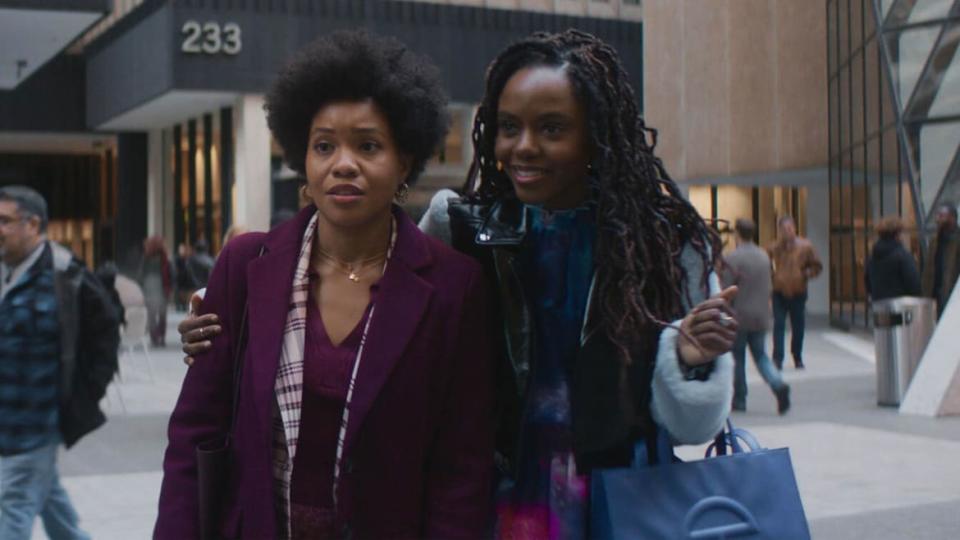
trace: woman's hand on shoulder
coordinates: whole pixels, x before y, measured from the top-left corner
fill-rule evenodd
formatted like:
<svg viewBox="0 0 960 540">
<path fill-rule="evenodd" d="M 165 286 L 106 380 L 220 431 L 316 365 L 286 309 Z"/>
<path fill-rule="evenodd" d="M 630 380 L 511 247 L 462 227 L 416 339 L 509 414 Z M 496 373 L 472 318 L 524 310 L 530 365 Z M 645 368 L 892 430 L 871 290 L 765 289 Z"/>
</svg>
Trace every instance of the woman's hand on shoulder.
<svg viewBox="0 0 960 540">
<path fill-rule="evenodd" d="M 732 349 L 738 329 L 738 323 L 733 313 L 731 303 L 738 291 L 737 286 L 731 286 L 694 307 L 682 321 L 678 343 L 678 352 L 680 359 L 684 364 L 693 367 L 707 363 Z"/>
<path fill-rule="evenodd" d="M 215 314 L 196 315 L 204 295 L 202 290 L 191 296 L 188 316 L 177 326 L 183 344 L 182 349 L 185 355 L 184 363 L 190 366 L 194 363 L 196 355 L 209 351 L 212 347 L 211 339 L 222 332 L 222 328 L 219 324 L 219 317 Z"/>
</svg>

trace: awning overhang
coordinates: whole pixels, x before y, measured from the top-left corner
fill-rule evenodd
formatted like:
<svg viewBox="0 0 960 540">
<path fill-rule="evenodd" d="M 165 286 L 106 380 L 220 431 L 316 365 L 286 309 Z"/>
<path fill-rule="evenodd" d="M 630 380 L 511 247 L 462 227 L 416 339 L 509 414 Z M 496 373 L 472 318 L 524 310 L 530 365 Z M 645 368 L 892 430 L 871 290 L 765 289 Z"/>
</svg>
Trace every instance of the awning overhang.
<svg viewBox="0 0 960 540">
<path fill-rule="evenodd" d="M 0 90 L 12 90 L 108 13 L 111 7 L 109 0 L 0 0 Z"/>
</svg>

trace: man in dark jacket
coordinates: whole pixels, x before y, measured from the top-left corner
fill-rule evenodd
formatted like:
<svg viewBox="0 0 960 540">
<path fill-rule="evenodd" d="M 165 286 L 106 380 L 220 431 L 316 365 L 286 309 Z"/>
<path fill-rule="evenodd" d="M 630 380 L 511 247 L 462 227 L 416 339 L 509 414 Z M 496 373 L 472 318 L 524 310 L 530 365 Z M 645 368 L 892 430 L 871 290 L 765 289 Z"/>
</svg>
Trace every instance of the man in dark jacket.
<svg viewBox="0 0 960 540">
<path fill-rule="evenodd" d="M 186 259 L 186 269 L 190 276 L 193 283 L 194 290 L 206 287 L 213 269 L 215 261 L 209 253 L 207 242 L 202 238 L 197 241 L 193 247 L 193 253 Z"/>
<path fill-rule="evenodd" d="M 920 278 L 914 258 L 904 247 L 900 240 L 902 229 L 902 221 L 897 216 L 889 216 L 882 219 L 877 228 L 879 239 L 874 245 L 867 265 L 865 277 L 866 290 L 874 301 L 903 296 L 919 296 L 921 291 Z"/>
<path fill-rule="evenodd" d="M 116 314 L 99 282 L 68 250 L 46 239 L 47 211 L 45 199 L 32 189 L 21 186 L 0 187 L 0 369 L 0 485 L 0 539 L 30 537 L 35 517 L 40 514 L 49 538 L 85 539 L 90 537 L 78 527 L 78 517 L 57 475 L 56 458 L 60 442 L 69 447 L 106 421 L 98 405 L 117 366 L 118 335 Z"/>
<path fill-rule="evenodd" d="M 958 214 L 956 206 L 949 204 L 940 205 L 936 215 L 937 234 L 931 242 L 925 262 L 923 276 L 923 295 L 935 299 L 937 303 L 937 314 L 939 319 L 943 312 L 960 274 L 960 229 L 958 229 Z"/>
</svg>

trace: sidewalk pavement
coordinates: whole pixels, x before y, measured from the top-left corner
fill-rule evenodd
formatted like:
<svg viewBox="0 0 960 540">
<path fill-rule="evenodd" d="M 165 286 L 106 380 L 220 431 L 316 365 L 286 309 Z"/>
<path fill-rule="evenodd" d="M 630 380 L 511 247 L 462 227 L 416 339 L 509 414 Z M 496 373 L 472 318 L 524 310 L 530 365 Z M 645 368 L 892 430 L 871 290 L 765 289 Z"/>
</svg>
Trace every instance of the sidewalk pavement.
<svg viewBox="0 0 960 540">
<path fill-rule="evenodd" d="M 783 374 L 792 387 L 792 408 L 786 416 L 777 416 L 775 399 L 751 365 L 748 372 L 749 390 L 747 412 L 733 415 L 736 425 L 751 430 L 766 447 L 789 447 L 811 531 L 815 540 L 892 540 L 953 539 L 960 530 L 960 418 L 934 419 L 899 415 L 895 409 L 877 407 L 872 345 L 867 336 L 844 333 L 816 324 L 808 330 L 804 358 L 806 370 L 796 371 L 788 359 Z M 105 426 L 60 456 L 61 478 L 80 515 L 82 525 L 97 540 L 149 539 L 156 513 L 166 426 L 186 369 L 181 360 L 175 326 L 182 316 L 171 313 L 167 348 L 150 350 L 152 374 L 142 353 L 121 359 L 123 381 L 112 385 L 103 404 L 110 419 Z M 703 448 L 684 447 L 677 451 L 685 460 L 701 457 Z M 33 538 L 45 538 L 39 523 Z"/>
</svg>

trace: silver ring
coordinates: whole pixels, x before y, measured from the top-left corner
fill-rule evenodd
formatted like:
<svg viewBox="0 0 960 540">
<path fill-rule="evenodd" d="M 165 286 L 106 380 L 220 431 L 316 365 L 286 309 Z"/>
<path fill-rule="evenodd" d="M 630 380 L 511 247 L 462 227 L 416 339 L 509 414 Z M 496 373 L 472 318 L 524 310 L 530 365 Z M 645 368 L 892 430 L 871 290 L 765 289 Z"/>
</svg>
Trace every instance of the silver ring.
<svg viewBox="0 0 960 540">
<path fill-rule="evenodd" d="M 202 340 L 204 338 L 205 328 L 206 327 L 201 327 L 200 330 L 200 336 Z"/>
<path fill-rule="evenodd" d="M 733 317 L 723 312 L 718 319 L 718 321 L 722 326 L 726 327 L 730 326 L 734 319 Z"/>
</svg>

